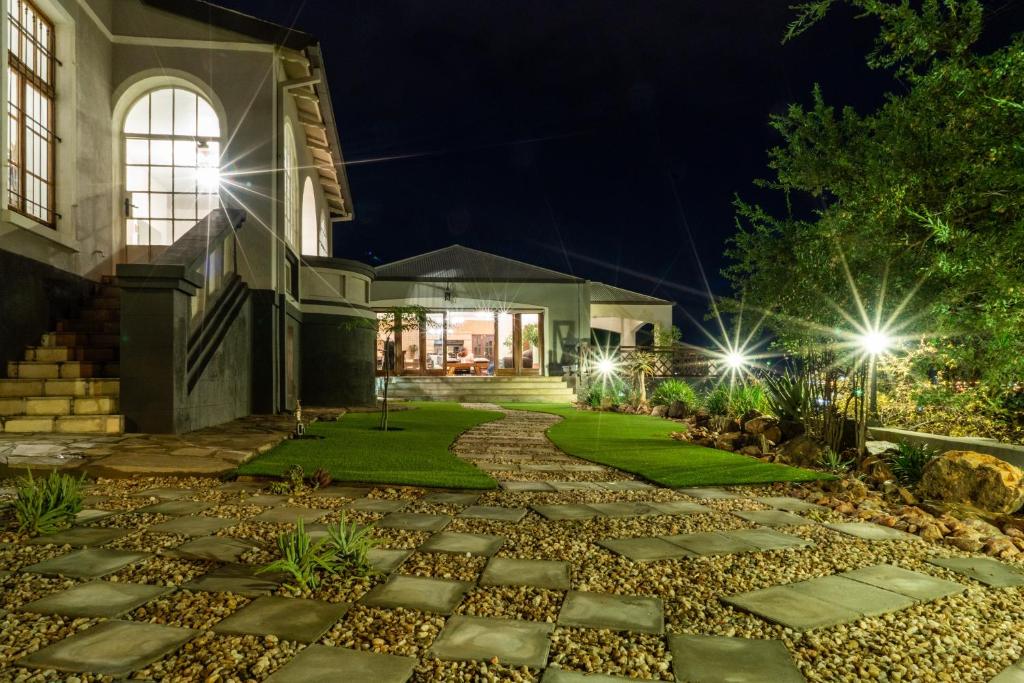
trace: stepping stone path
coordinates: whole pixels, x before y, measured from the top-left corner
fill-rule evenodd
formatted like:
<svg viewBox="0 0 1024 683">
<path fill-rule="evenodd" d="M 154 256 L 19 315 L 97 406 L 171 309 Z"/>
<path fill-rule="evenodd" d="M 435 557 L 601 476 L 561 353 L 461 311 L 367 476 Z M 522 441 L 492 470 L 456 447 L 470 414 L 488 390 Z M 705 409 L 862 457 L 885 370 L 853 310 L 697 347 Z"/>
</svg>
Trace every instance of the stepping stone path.
<svg viewBox="0 0 1024 683">
<path fill-rule="evenodd" d="M 125 495 L 97 485 L 73 527 L 32 541 L 24 553 L 9 553 L 14 542 L 1 545 L 0 579 L 6 592 L 19 581 L 45 586 L 19 600 L 20 586 L 5 606 L 13 620 L 107 619 L 57 640 L 42 639 L 40 650 L 5 663 L 29 679 L 87 673 L 123 678 L 161 659 L 169 679 L 197 675 L 181 668 L 192 658 L 222 656 L 185 645 L 200 632 L 151 622 L 196 609 L 210 617 L 204 626 L 221 645 L 240 638 L 270 646 L 273 638 L 301 644 L 296 654 L 281 654 L 269 679 L 272 683 L 343 679 L 348 683 L 406 683 L 414 674 L 424 680 L 505 679 L 491 663 L 529 670 L 521 677 L 546 683 L 620 683 L 657 677 L 700 682 L 801 681 L 800 667 L 825 681 L 845 676 L 826 664 L 846 642 L 840 626 L 868 615 L 885 615 L 883 629 L 901 632 L 915 617 L 899 610 L 964 592 L 966 586 L 930 575 L 922 560 L 975 580 L 969 597 L 1024 584 L 1024 570 L 987 558 L 935 558 L 919 538 L 885 527 L 850 520 L 794 497 L 711 487 L 664 490 L 620 471 L 574 458 L 558 450 L 544 434 L 558 416 L 486 406 L 505 417 L 472 428 L 457 439 L 451 450 L 501 482 L 498 491 L 402 490 L 396 500 L 394 486 L 331 486 L 299 496 L 270 495 L 263 483 L 233 482 L 178 490 L 165 478 L 132 495 L 137 508 L 117 504 Z M 324 538 L 328 524 L 343 509 L 379 530 L 384 542 L 367 556 L 376 573 L 336 592 L 334 586 L 299 597 L 281 591 L 284 573 L 257 573 L 252 561 L 273 549 L 272 536 L 302 518 L 312 539 Z M 789 650 L 783 641 L 762 639 L 778 630 L 765 620 L 799 630 L 836 627 L 815 646 Z M 158 585 L 151 570 L 168 561 L 193 566 L 181 585 Z M 918 571 L 885 563 L 842 572 L 867 549 L 888 560 L 908 554 Z M 244 668 L 252 662 L 225 662 L 220 678 L 260 678 Z M 199 593 L 234 593 L 249 599 L 229 609 L 208 607 L 222 598 Z M 1018 683 L 1024 674 L 1020 664 L 997 677 L 998 683 Z M 210 513 L 214 505 L 239 510 L 237 520 Z M 88 526 L 114 514 L 121 529 Z M 154 534 L 163 534 L 148 552 L 134 552 Z M 705 602 L 705 621 L 684 602 Z M 946 645 L 948 654 L 965 662 L 961 645 Z M 763 638 L 719 636 L 726 629 Z M 861 654 L 879 664 L 882 654 L 873 650 Z M 240 537 L 257 527 L 259 541 Z M 399 655 L 415 644 L 416 658 Z M 141 607 L 145 619 L 129 621 Z M 175 436 L 175 449 L 190 447 Z"/>
</svg>

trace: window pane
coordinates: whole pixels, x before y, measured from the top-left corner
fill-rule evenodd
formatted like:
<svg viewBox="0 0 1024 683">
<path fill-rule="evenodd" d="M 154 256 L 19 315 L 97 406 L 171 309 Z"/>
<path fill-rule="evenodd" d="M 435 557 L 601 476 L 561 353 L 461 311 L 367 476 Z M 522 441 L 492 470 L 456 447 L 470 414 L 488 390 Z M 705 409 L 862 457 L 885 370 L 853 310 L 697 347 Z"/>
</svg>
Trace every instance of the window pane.
<svg viewBox="0 0 1024 683">
<path fill-rule="evenodd" d="M 181 238 L 184 234 L 194 226 L 194 222 L 190 221 L 174 220 L 174 240 L 176 241 Z"/>
<path fill-rule="evenodd" d="M 185 192 L 196 193 L 196 169 L 193 167 L 188 167 L 174 166 L 174 192 Z"/>
<path fill-rule="evenodd" d="M 149 121 L 150 97 L 147 95 L 141 98 L 130 110 L 127 116 L 124 129 L 126 133 L 140 133 L 144 134 L 149 133 Z"/>
<path fill-rule="evenodd" d="M 200 98 L 198 101 L 198 135 L 206 137 L 216 137 L 220 135 L 219 123 L 217 117 L 209 103 L 204 99 Z"/>
<path fill-rule="evenodd" d="M 128 166 L 126 176 L 126 189 L 129 191 L 144 191 L 148 189 L 148 167 L 142 166 Z"/>
<path fill-rule="evenodd" d="M 181 89 L 176 89 L 173 91 L 174 97 L 174 135 L 196 135 L 196 95 L 189 91 Z"/>
<path fill-rule="evenodd" d="M 173 131 L 173 91 L 169 89 L 153 91 L 150 95 L 151 121 L 151 128 L 150 132 L 156 134 L 171 134 Z"/>
<path fill-rule="evenodd" d="M 192 166 L 196 165 L 196 144 L 194 140 L 176 140 L 174 143 L 174 164 L 181 165 Z"/>
<path fill-rule="evenodd" d="M 194 222 L 196 218 L 196 195 L 192 194 L 176 194 L 173 201 L 174 207 L 174 219 L 190 219 Z"/>
<path fill-rule="evenodd" d="M 128 219 L 127 238 L 127 244 L 132 245 L 143 245 L 149 243 L 149 226 L 148 221 Z"/>
<path fill-rule="evenodd" d="M 197 218 L 203 218 L 216 208 L 219 206 L 219 196 L 216 194 L 201 194 L 197 196 L 198 201 Z"/>
<path fill-rule="evenodd" d="M 150 142 L 151 162 L 154 165 L 163 165 L 170 166 L 173 162 L 173 146 L 171 141 L 167 140 L 154 140 Z"/>
<path fill-rule="evenodd" d="M 167 219 L 172 217 L 172 194 L 159 194 L 155 193 L 150 195 L 150 211 L 149 215 L 154 218 Z"/>
<path fill-rule="evenodd" d="M 147 193 L 141 193 L 137 192 L 130 195 L 131 209 L 131 215 L 136 218 L 150 217 L 149 196 Z"/>
<path fill-rule="evenodd" d="M 150 167 L 151 189 L 155 191 L 166 192 L 172 191 L 172 167 Z"/>
<path fill-rule="evenodd" d="M 159 245 L 168 245 L 172 243 L 172 222 L 168 220 L 151 221 L 151 243 Z"/>
<path fill-rule="evenodd" d="M 128 139 L 126 142 L 126 161 L 130 164 L 146 164 L 149 160 L 149 145 L 147 140 L 143 139 Z"/>
</svg>

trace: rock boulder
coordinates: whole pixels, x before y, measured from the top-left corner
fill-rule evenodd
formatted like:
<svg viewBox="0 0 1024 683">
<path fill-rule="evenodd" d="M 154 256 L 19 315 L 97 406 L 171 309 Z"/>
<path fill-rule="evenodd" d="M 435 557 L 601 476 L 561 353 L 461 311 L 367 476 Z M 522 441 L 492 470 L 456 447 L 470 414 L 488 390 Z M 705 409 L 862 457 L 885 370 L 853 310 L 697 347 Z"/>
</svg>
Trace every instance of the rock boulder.
<svg viewBox="0 0 1024 683">
<path fill-rule="evenodd" d="M 1010 514 L 1024 507 L 1024 471 L 996 457 L 971 451 L 950 451 L 931 460 L 925 467 L 919 491 L 924 497 L 946 501 L 970 504 L 985 511 Z"/>
<path fill-rule="evenodd" d="M 666 417 L 668 408 L 668 406 L 664 405 L 657 405 L 652 408 L 651 413 L 652 417 Z"/>
<path fill-rule="evenodd" d="M 777 450 L 778 458 L 787 464 L 803 467 L 816 466 L 820 461 L 824 448 L 821 444 L 809 436 L 801 435 L 782 444 Z"/>
</svg>

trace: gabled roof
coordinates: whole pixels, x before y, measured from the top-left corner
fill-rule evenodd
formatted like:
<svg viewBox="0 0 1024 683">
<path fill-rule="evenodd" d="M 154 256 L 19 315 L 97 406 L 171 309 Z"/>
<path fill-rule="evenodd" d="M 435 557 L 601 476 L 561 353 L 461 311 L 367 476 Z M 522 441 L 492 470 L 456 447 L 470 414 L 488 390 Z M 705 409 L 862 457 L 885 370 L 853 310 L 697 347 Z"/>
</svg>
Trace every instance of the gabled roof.
<svg viewBox="0 0 1024 683">
<path fill-rule="evenodd" d="M 486 252 L 458 245 L 452 245 L 447 247 L 376 267 L 377 280 L 401 280 L 461 282 L 530 282 L 553 283 L 584 283 L 583 279 Z"/>
<path fill-rule="evenodd" d="M 663 305 L 672 305 L 672 302 L 666 300 L 598 282 L 590 282 L 590 297 L 591 303 L 608 304 L 640 304 Z"/>
<path fill-rule="evenodd" d="M 302 50 L 317 43 L 316 39 L 308 33 L 278 24 L 203 0 L 142 0 L 143 3 L 175 14 L 254 38 L 259 41 L 279 45 L 295 50 Z"/>
</svg>

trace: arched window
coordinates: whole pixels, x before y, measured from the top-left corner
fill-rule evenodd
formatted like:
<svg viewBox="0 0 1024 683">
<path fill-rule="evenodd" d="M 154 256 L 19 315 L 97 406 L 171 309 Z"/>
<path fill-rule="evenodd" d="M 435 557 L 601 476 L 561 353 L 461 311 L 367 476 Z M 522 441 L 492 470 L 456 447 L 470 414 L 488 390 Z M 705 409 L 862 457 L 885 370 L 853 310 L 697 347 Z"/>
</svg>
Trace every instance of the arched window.
<svg viewBox="0 0 1024 683">
<path fill-rule="evenodd" d="M 298 195 L 298 165 L 293 128 L 290 121 L 285 119 L 284 159 L 284 205 L 285 237 L 288 243 L 293 249 L 297 249 L 300 237 L 299 230 Z"/>
<path fill-rule="evenodd" d="M 210 103 L 202 96 L 186 88 L 166 87 L 153 90 L 141 96 L 129 109 L 124 123 L 125 187 L 127 194 L 127 245 L 169 245 L 178 239 L 199 220 L 219 205 L 220 123 Z"/>
<path fill-rule="evenodd" d="M 318 245 L 318 228 L 315 192 L 312 179 L 307 176 L 304 185 L 302 199 L 301 234 L 302 238 L 301 251 L 303 255 L 319 256 Z"/>
<path fill-rule="evenodd" d="M 321 212 L 318 235 L 318 248 L 320 256 L 331 256 L 328 236 L 329 224 L 326 212 Z"/>
</svg>

